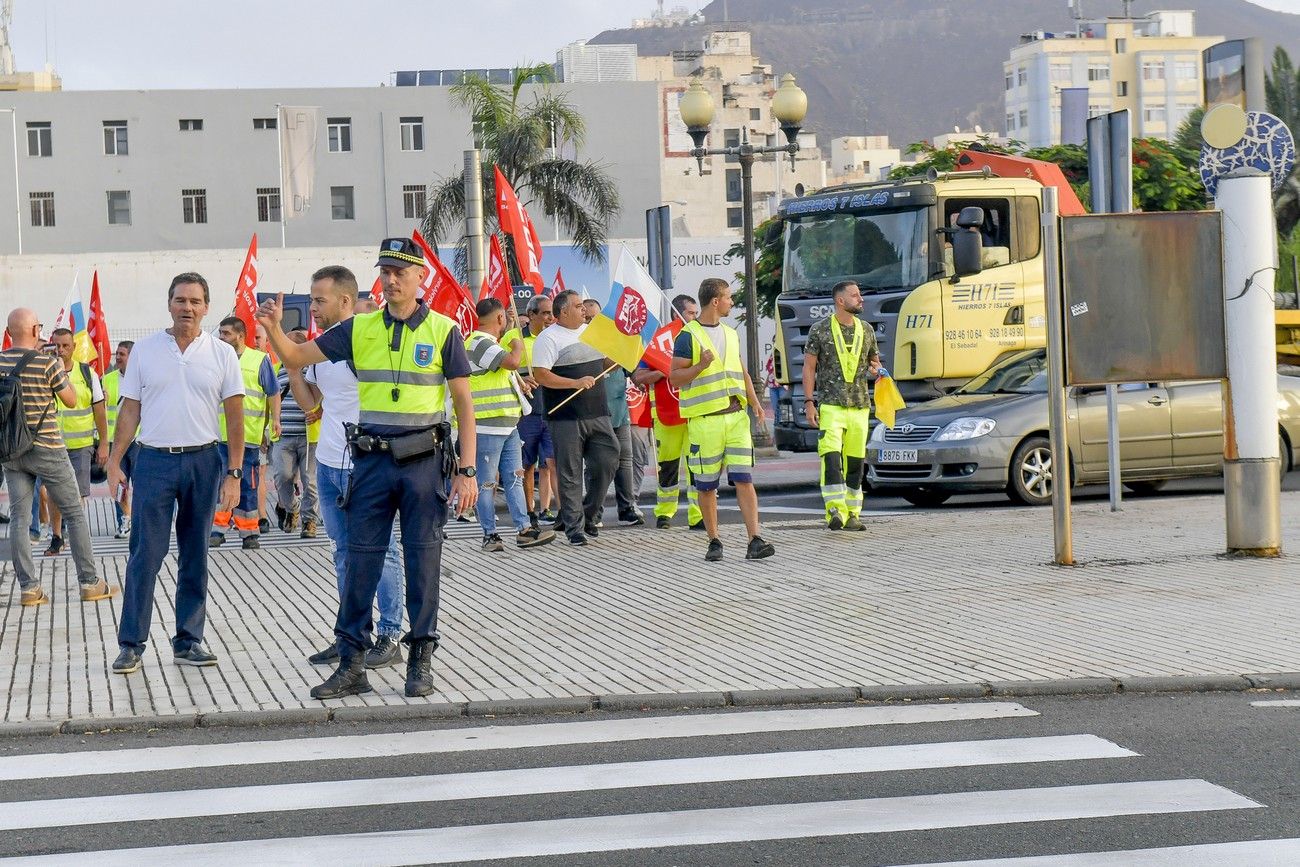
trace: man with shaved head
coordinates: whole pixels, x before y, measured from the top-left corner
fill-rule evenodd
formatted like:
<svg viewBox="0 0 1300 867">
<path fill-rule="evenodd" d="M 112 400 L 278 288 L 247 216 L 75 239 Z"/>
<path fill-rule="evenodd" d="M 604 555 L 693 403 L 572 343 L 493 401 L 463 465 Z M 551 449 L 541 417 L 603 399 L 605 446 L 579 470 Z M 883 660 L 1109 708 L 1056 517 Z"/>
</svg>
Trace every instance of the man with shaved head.
<svg viewBox="0 0 1300 867">
<path fill-rule="evenodd" d="M 76 406 L 78 394 L 58 357 L 40 352 L 42 325 L 33 311 L 20 307 L 9 314 L 6 328 L 13 347 L 0 353 L 0 376 L 16 376 L 19 382 L 22 410 L 29 429 L 33 432 L 33 445 L 25 451 L 8 457 L 3 468 L 10 487 L 11 508 L 25 516 L 31 509 L 36 481 L 39 477 L 53 505 L 61 511 L 77 572 L 82 602 L 109 598 L 117 591 L 97 575 L 87 518 L 82 506 L 80 489 L 60 428 L 55 397 L 66 407 Z M 51 600 L 40 585 L 32 557 L 30 536 L 20 532 L 11 534 L 10 544 L 14 569 L 20 583 L 22 606 L 47 604 Z"/>
</svg>

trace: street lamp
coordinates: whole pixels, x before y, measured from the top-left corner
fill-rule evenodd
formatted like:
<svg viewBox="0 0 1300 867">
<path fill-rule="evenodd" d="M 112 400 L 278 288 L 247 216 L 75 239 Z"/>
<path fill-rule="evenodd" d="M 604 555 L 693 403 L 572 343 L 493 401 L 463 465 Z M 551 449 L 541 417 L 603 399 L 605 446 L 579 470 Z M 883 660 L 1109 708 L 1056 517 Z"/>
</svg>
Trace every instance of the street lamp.
<svg viewBox="0 0 1300 867">
<path fill-rule="evenodd" d="M 747 124 L 742 126 L 742 140 L 738 146 L 708 149 L 704 145 L 714 114 L 714 99 L 697 78 L 679 101 L 679 111 L 695 146 L 691 151 L 701 172 L 704 155 L 735 156 L 741 166 L 747 351 L 747 364 L 752 378 L 759 378 L 763 374 L 759 359 L 758 308 L 754 267 L 754 235 L 752 181 L 752 166 L 757 155 L 788 152 L 793 169 L 799 148 L 798 135 L 807 111 L 807 96 L 797 85 L 793 74 L 786 73 L 772 99 L 772 113 L 778 121 L 787 141 L 784 145 L 756 146 L 749 142 Z M 754 430 L 755 447 L 768 447 L 772 445 L 764 414 L 764 409 L 761 404 L 757 409 Z M 762 401 L 766 398 L 761 383 L 755 389 Z"/>
</svg>

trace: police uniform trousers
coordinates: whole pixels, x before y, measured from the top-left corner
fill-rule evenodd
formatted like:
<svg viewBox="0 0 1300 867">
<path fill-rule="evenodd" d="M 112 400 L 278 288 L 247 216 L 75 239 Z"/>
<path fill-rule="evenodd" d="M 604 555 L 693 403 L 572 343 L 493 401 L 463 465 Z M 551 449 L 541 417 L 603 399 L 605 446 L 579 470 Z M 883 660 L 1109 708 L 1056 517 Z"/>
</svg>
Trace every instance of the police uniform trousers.
<svg viewBox="0 0 1300 867">
<path fill-rule="evenodd" d="M 436 452 L 398 466 L 387 452 L 362 453 L 355 457 L 350 482 L 350 497 L 346 511 L 348 534 L 344 579 L 335 631 L 336 638 L 357 651 L 371 647 L 373 603 L 390 541 L 394 517 L 400 515 L 401 538 L 405 567 L 407 612 L 410 626 L 406 641 L 438 640 L 437 625 L 443 531 L 447 514 L 441 452 Z"/>
</svg>

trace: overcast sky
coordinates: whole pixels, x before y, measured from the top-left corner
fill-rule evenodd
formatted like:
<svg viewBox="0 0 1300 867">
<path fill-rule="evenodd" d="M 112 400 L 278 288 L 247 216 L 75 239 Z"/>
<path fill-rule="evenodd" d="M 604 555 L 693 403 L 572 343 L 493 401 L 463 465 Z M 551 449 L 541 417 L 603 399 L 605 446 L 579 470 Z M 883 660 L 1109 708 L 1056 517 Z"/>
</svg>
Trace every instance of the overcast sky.
<svg viewBox="0 0 1300 867">
<path fill-rule="evenodd" d="M 49 59 L 69 90 L 321 86 L 365 86 L 387 82 L 390 72 L 402 69 L 508 67 L 527 62 L 553 62 L 558 47 L 651 14 L 656 0 L 393 0 L 377 3 L 342 0 L 121 0 L 93 3 L 82 0 L 16 0 L 11 38 L 19 70 L 40 69 Z M 1252 0 L 1262 6 L 1300 14 L 1300 0 Z M 683 6 L 695 12 L 706 0 L 666 0 L 665 7 Z"/>
</svg>

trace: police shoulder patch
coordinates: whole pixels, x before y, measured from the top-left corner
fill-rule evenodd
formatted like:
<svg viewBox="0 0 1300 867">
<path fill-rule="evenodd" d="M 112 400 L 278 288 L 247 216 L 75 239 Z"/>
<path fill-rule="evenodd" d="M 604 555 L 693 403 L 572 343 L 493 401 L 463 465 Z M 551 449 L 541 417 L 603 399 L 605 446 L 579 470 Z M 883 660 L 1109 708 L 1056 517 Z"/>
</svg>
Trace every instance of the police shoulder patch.
<svg viewBox="0 0 1300 867">
<path fill-rule="evenodd" d="M 432 363 L 434 356 L 434 348 L 432 344 L 424 343 L 416 343 L 413 352 L 413 359 L 415 364 L 420 367 L 427 367 Z"/>
</svg>

